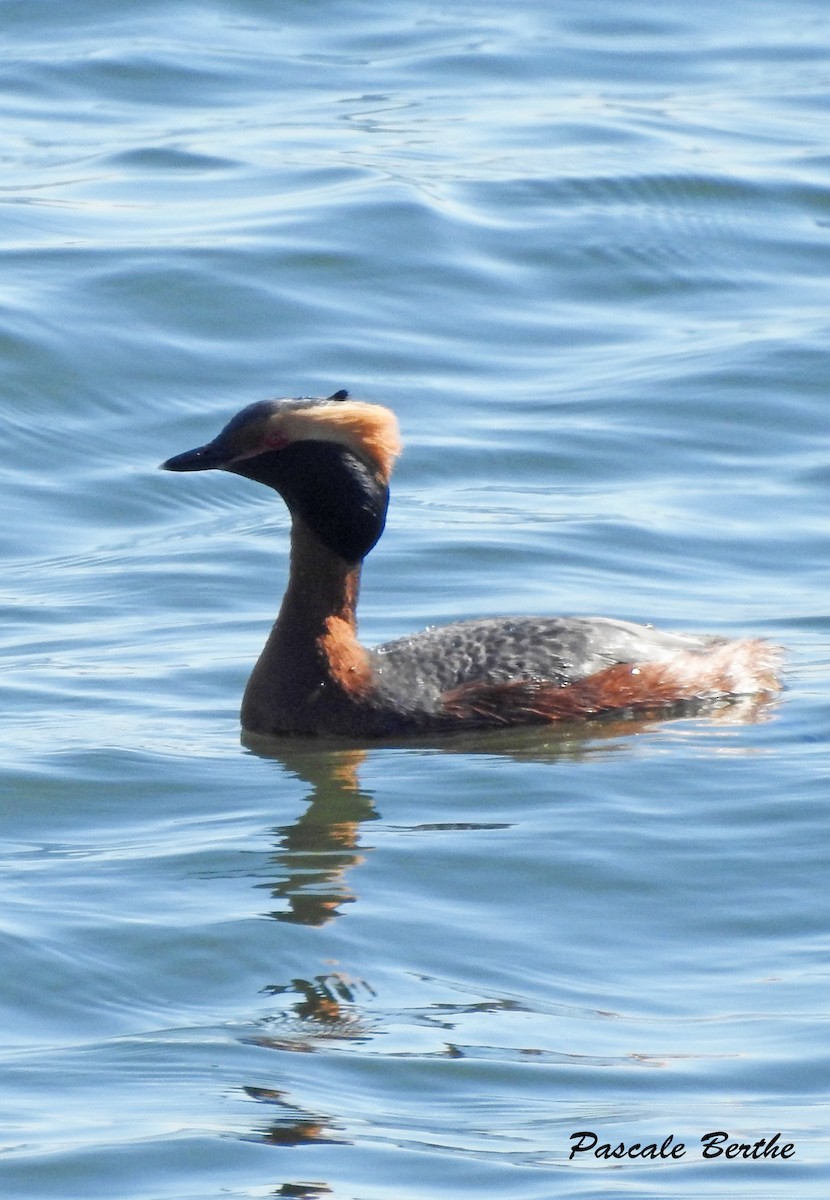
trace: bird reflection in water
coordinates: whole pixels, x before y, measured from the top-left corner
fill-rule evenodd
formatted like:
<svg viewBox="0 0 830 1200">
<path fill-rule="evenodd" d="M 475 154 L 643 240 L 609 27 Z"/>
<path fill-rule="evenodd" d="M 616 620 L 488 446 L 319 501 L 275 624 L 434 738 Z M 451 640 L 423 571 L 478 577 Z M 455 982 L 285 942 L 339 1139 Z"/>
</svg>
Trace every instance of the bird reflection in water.
<svg viewBox="0 0 830 1200">
<path fill-rule="evenodd" d="M 244 739 L 250 751 L 278 761 L 287 773 L 307 786 L 307 805 L 294 822 L 273 829 L 275 848 L 270 861 L 270 882 L 261 884 L 281 906 L 267 913 L 274 921 L 319 928 L 343 914 L 342 907 L 359 899 L 347 878 L 352 869 L 361 866 L 371 848 L 361 844 L 361 824 L 380 819 L 371 794 L 361 783 L 360 772 L 369 754 L 380 752 L 377 743 L 370 747 L 335 748 L 336 743 L 309 743 L 292 739 Z M 372 1041 L 382 1023 L 367 1007 L 376 995 L 371 983 L 335 969 L 265 983 L 260 992 L 284 1003 L 272 1014 L 257 1021 L 255 1030 L 244 1037 L 246 1043 L 274 1053 L 274 1071 L 280 1072 L 281 1054 L 309 1054 Z M 632 747 L 632 736 L 672 726 L 663 713 L 651 720 L 607 720 L 549 729 L 528 728 L 459 735 L 441 740 L 442 753 L 503 755 L 516 761 L 548 763 L 626 752 Z M 268 1121 L 247 1136 L 264 1144 L 281 1147 L 349 1143 L 338 1117 L 304 1108 L 287 1088 L 243 1085 L 245 1097 L 269 1109 Z M 716 706 L 708 713 L 709 721 L 676 721 L 677 736 L 701 736 L 714 724 L 739 724 L 763 718 L 769 706 L 747 700 L 744 705 Z M 464 1004 L 440 1021 L 450 1031 L 472 1007 Z M 439 1053 L 448 1058 L 464 1057 L 466 1053 L 447 1040 Z M 326 1184 L 313 1184 L 318 1190 L 280 1192 L 276 1195 L 320 1195 L 329 1190 Z M 418 1023 L 435 1023 L 441 1015 L 433 1010 Z M 733 751 L 728 736 L 713 753 Z M 470 829 L 494 828 L 503 822 L 464 825 Z M 462 828 L 456 821 L 445 827 Z"/>
<path fill-rule="evenodd" d="M 341 914 L 340 907 L 357 899 L 345 880 L 348 872 L 364 860 L 359 848 L 361 823 L 379 817 L 368 793 L 360 788 L 358 773 L 367 753 L 358 749 L 312 753 L 293 742 L 279 747 L 282 766 L 308 786 L 308 805 L 295 822 L 273 829 L 276 847 L 271 863 L 275 880 L 264 885 L 284 907 L 266 914 L 277 921 L 319 928 Z M 333 1043 L 366 1039 L 372 1032 L 372 1022 L 367 1019 L 364 1003 L 375 995 L 370 985 L 336 970 L 264 985 L 262 994 L 291 1002 L 274 1015 L 258 1020 L 256 1033 L 243 1039 L 249 1044 L 277 1052 L 309 1054 Z M 242 1088 L 246 1096 L 272 1110 L 268 1122 L 249 1136 L 272 1146 L 292 1146 L 345 1143 L 330 1115 L 304 1111 L 284 1089 L 247 1085 Z M 277 1192 L 286 1195 L 320 1195 L 330 1190 L 325 1185 L 315 1184 L 317 1191 Z"/>
<path fill-rule="evenodd" d="M 243 1090 L 252 1100 L 284 1109 L 291 1115 L 279 1119 L 269 1124 L 255 1136 L 256 1140 L 275 1146 L 294 1146 L 314 1144 L 349 1144 L 345 1139 L 334 1136 L 328 1118 L 309 1119 L 297 1114 L 298 1110 L 285 1097 L 285 1093 L 275 1089 L 256 1087 L 247 1087 Z"/>
<path fill-rule="evenodd" d="M 278 849 L 272 861 L 281 869 L 278 881 L 268 885 L 274 898 L 283 902 L 287 907 L 267 913 L 277 921 L 320 927 L 340 914 L 339 907 L 356 899 L 344 879 L 349 869 L 360 864 L 363 856 L 358 850 L 360 824 L 379 818 L 369 794 L 361 790 L 358 781 L 358 769 L 365 757 L 365 751 L 351 750 L 328 754 L 291 751 L 290 744 L 280 758 L 288 770 L 309 784 L 309 806 L 294 823 L 273 830 Z"/>
<path fill-rule="evenodd" d="M 318 976 L 312 980 L 296 979 L 287 985 L 269 985 L 262 991 L 273 996 L 294 994 L 298 998 L 282 1021 L 274 1017 L 261 1022 L 262 1032 L 244 1040 L 264 1049 L 294 1053 L 313 1053 L 325 1042 L 361 1039 L 368 1035 L 368 1028 L 356 1003 L 360 993 L 373 994 L 368 985 L 352 983 L 338 973 Z M 250 1099 L 272 1107 L 273 1113 L 266 1125 L 252 1135 L 255 1139 L 276 1146 L 295 1146 L 307 1144 L 348 1144 L 348 1140 L 337 1132 L 334 1118 L 320 1113 L 311 1114 L 298 1107 L 283 1089 L 247 1085 L 242 1089 Z"/>
</svg>

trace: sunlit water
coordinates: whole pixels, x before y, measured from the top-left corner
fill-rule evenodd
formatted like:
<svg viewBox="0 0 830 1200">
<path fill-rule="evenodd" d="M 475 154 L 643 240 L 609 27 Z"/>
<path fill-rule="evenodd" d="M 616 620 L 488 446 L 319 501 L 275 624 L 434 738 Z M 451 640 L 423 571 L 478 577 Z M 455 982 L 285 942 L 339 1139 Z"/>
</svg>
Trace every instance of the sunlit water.
<svg viewBox="0 0 830 1200">
<path fill-rule="evenodd" d="M 23 4 L 4 4 L 1 334 L 4 401 L 4 817 L 1 884 L 2 1195 L 61 1200 L 295 1196 L 411 1200 L 464 1197 L 825 1197 L 828 1183 L 828 679 L 827 552 L 830 203 L 827 78 L 830 12 L 824 3 L 444 3 Z M 497 612 L 601 613 L 678 628 L 766 636 L 788 647 L 787 693 L 766 711 L 566 734 L 533 730 L 407 746 L 239 745 L 237 703 L 284 586 L 287 518 L 275 497 L 228 475 L 172 477 L 157 462 L 208 438 L 242 405 L 273 394 L 327 394 L 341 387 L 396 408 L 406 439 L 387 532 L 364 572 L 361 631 L 369 643 L 452 618 Z M 599 1144 L 686 1144 L 674 1160 L 569 1158 L 574 1132 L 595 1131 Z M 700 1139 L 715 1130 L 748 1145 L 779 1132 L 790 1158 L 704 1159 Z"/>
</svg>

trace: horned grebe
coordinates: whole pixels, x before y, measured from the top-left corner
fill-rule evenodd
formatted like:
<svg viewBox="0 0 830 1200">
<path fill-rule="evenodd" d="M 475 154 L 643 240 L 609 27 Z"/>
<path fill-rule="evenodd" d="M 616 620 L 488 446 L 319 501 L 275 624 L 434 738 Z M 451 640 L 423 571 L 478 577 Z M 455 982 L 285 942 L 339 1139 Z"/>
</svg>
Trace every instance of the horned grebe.
<svg viewBox="0 0 830 1200">
<path fill-rule="evenodd" d="M 391 472 L 400 447 L 397 421 L 387 408 L 351 399 L 343 390 L 326 399 L 294 398 L 257 402 L 240 411 L 211 443 L 165 461 L 164 469 L 181 472 L 219 468 L 268 485 L 281 494 L 292 516 L 290 575 L 280 612 L 245 690 L 241 715 L 244 730 L 261 734 L 330 734 L 369 738 L 414 733 L 575 720 L 609 714 L 666 713 L 685 703 L 776 692 L 780 650 L 761 640 L 738 640 L 664 632 L 625 621 L 598 617 L 528 617 L 467 620 L 432 629 L 367 650 L 357 640 L 356 609 L 362 561 L 380 538 L 385 525 Z"/>
</svg>

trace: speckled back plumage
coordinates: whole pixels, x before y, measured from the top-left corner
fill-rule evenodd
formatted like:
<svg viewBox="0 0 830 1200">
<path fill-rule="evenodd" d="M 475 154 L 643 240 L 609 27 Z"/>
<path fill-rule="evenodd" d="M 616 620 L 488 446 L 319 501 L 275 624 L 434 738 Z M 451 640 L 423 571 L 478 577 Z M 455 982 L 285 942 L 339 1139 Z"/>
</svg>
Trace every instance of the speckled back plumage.
<svg viewBox="0 0 830 1200">
<path fill-rule="evenodd" d="M 442 712 L 442 695 L 470 684 L 498 685 L 517 680 L 542 682 L 561 688 L 619 663 L 667 660 L 680 651 L 702 652 L 720 639 L 657 631 L 649 627 L 607 618 L 567 618 L 527 617 L 519 618 L 484 618 L 451 623 L 380 645 L 370 652 L 380 694 L 403 709 L 426 714 Z"/>
</svg>

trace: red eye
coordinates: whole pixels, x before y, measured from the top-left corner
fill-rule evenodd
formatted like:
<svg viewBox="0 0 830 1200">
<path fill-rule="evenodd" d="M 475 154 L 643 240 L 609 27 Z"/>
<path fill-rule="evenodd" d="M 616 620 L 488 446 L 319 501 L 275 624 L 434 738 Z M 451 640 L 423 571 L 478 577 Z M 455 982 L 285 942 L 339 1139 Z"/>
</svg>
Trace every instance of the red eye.
<svg viewBox="0 0 830 1200">
<path fill-rule="evenodd" d="M 264 447 L 269 449 L 276 450 L 282 449 L 288 445 L 290 440 L 283 432 L 275 431 L 267 434 L 264 440 Z"/>
</svg>

